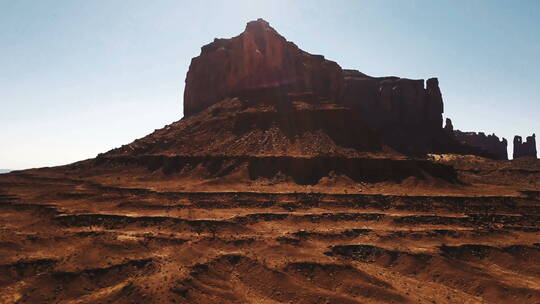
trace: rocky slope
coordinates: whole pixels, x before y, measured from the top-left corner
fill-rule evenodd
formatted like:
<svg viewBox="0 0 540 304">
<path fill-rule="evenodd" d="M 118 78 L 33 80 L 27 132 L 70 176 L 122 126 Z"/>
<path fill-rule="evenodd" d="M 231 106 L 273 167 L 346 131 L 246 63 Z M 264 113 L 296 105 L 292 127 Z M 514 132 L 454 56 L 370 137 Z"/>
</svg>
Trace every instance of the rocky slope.
<svg viewBox="0 0 540 304">
<path fill-rule="evenodd" d="M 411 159 L 395 151 L 383 142 L 379 136 L 349 108 L 334 104 L 310 104 L 302 101 L 294 94 L 280 95 L 278 91 L 264 88 L 265 93 L 258 91 L 254 100 L 247 96 L 224 100 L 198 113 L 172 124 L 130 144 L 100 155 L 96 159 L 74 164 L 67 167 L 75 173 L 96 179 L 122 168 L 120 174 L 132 175 L 131 170 L 138 170 L 136 176 L 146 179 L 175 181 L 184 185 L 198 188 L 209 181 L 237 189 L 249 183 L 290 183 L 304 185 L 315 185 L 326 180 L 346 179 L 350 185 L 375 182 L 389 182 L 400 183 L 409 178 L 425 181 L 442 181 L 456 184 L 455 173 L 451 167 L 420 159 Z"/>
</svg>

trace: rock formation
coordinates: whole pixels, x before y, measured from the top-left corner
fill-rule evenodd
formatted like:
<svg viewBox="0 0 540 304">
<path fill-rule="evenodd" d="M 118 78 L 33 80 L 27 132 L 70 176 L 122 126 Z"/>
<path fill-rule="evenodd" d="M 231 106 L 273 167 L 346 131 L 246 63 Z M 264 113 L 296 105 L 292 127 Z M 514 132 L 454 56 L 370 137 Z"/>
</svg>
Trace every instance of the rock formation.
<svg viewBox="0 0 540 304">
<path fill-rule="evenodd" d="M 260 19 L 248 23 L 244 32 L 230 39 L 217 39 L 202 48 L 200 56 L 193 58 L 186 79 L 183 119 L 134 142 L 100 155 L 92 164 L 107 168 L 126 165 L 138 169 L 142 168 L 187 180 L 225 179 L 243 185 L 248 181 L 263 179 L 272 182 L 289 179 L 298 184 L 314 184 L 339 176 L 354 182 L 392 181 L 398 183 L 408 178 L 419 179 L 433 178 L 452 183 L 457 179 L 452 169 L 444 166 L 431 166 L 427 160 L 411 159 L 409 155 L 418 155 L 430 152 L 461 152 L 463 148 L 442 130 L 442 98 L 436 78 L 426 81 L 387 77 L 375 78 L 353 70 L 342 70 L 339 65 L 318 55 L 312 55 L 303 51 L 277 33 L 266 21 Z"/>
<path fill-rule="evenodd" d="M 514 143 L 513 152 L 513 158 L 531 157 L 536 158 L 537 156 L 536 142 L 535 138 L 535 134 L 532 135 L 527 137 L 525 142 L 522 141 L 522 137 L 520 136 L 515 136 L 514 138 L 513 145 Z"/>
<path fill-rule="evenodd" d="M 508 155 L 507 148 L 508 144 L 506 138 L 499 139 L 499 137 L 494 134 L 488 135 L 482 132 L 463 132 L 459 130 L 454 130 L 454 135 L 457 140 L 461 142 L 465 143 L 474 147 L 478 147 L 482 149 L 491 154 L 493 159 L 508 160 Z"/>
<path fill-rule="evenodd" d="M 443 99 L 437 78 L 415 80 L 393 77 L 372 77 L 355 70 L 344 70 L 336 63 L 303 51 L 280 35 L 264 20 L 248 22 L 244 33 L 229 39 L 217 39 L 202 48 L 200 56 L 193 58 L 187 75 L 184 96 L 185 118 L 130 144 L 100 155 L 94 163 L 109 168 L 119 165 L 127 165 L 175 175 L 197 179 L 220 178 L 230 177 L 234 181 L 243 184 L 248 180 L 289 178 L 300 184 L 315 184 L 333 174 L 341 175 L 352 181 L 376 181 L 391 180 L 399 182 L 409 177 L 417 178 L 436 177 L 440 180 L 455 181 L 455 174 L 443 167 L 431 167 L 409 156 L 422 156 L 428 153 L 456 153 L 494 156 L 479 148 L 461 142 L 442 128 Z"/>
<path fill-rule="evenodd" d="M 447 133 L 452 135 L 455 139 L 464 144 L 474 147 L 478 148 L 484 153 L 480 156 L 486 156 L 490 158 L 503 160 L 507 160 L 508 158 L 507 148 L 508 144 L 507 140 L 503 137 L 501 141 L 495 134 L 487 135 L 483 132 L 465 132 L 458 130 L 454 130 L 452 122 L 448 117 L 446 120 L 446 124 L 444 128 Z"/>
<path fill-rule="evenodd" d="M 454 131 L 453 123 L 452 122 L 450 118 L 446 118 L 444 129 L 446 132 L 451 133 Z"/>
<path fill-rule="evenodd" d="M 457 147 L 456 142 L 442 130 L 443 102 L 438 80 L 434 78 L 426 80 L 416 80 L 393 77 L 372 77 L 355 70 L 344 70 L 337 63 L 327 60 L 323 56 L 310 54 L 300 49 L 293 43 L 288 41 L 274 30 L 266 21 L 261 19 L 248 23 L 243 33 L 230 39 L 216 39 L 211 43 L 202 47 L 200 56 L 193 58 L 187 75 L 184 96 L 184 113 L 187 118 L 227 98 L 241 97 L 247 95 L 261 99 L 270 89 L 282 91 L 280 95 L 289 95 L 292 101 L 299 101 L 315 104 L 337 104 L 350 108 L 374 130 L 378 132 L 391 147 L 405 154 L 420 155 L 431 152 L 460 152 L 464 147 Z"/>
<path fill-rule="evenodd" d="M 339 65 L 319 55 L 312 55 L 301 50 L 293 43 L 288 41 L 274 30 L 266 21 L 259 19 L 248 23 L 244 32 L 238 36 L 228 39 L 216 39 L 211 43 L 202 47 L 200 56 L 193 58 L 187 75 L 184 96 L 184 116 L 190 116 L 228 97 L 235 97 L 243 92 L 264 88 L 281 87 L 288 92 L 312 92 L 316 97 L 336 100 L 340 95 L 342 87 L 342 71 Z"/>
<path fill-rule="evenodd" d="M 344 92 L 338 102 L 357 110 L 361 118 L 367 122 L 370 126 L 383 135 L 384 139 L 397 150 L 407 154 L 421 154 L 437 150 L 437 141 L 448 142 L 442 131 L 442 120 L 443 106 L 442 95 L 436 78 L 429 79 L 424 87 L 424 80 L 415 80 L 393 77 L 371 77 L 357 71 L 344 70 Z"/>
<path fill-rule="evenodd" d="M 427 87 L 424 87 L 424 80 L 415 80 L 392 77 L 374 78 L 355 71 L 345 70 L 344 75 L 345 90 L 340 103 L 359 109 L 361 117 L 377 129 L 401 127 L 420 127 L 431 130 L 441 130 L 442 123 L 443 102 L 437 79 L 433 78 L 427 81 Z"/>
</svg>

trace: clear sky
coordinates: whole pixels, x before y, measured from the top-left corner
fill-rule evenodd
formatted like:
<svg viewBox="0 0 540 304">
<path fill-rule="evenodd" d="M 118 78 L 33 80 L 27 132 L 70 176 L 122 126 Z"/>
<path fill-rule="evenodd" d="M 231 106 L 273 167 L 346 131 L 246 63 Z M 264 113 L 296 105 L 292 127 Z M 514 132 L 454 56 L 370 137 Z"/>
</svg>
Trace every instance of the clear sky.
<svg viewBox="0 0 540 304">
<path fill-rule="evenodd" d="M 314 1 L 250 1 L 82 0 L 0 0 L 0 168 L 17 169 L 64 164 L 93 157 L 99 153 L 130 142 L 183 117 L 182 96 L 185 77 L 191 58 L 198 55 L 201 47 L 214 39 L 234 36 L 242 32 L 247 21 L 262 17 L 284 36 L 308 52 L 322 54 L 346 68 L 353 68 L 374 76 L 392 75 L 411 78 L 439 77 L 445 104 L 445 117 L 451 117 L 456 128 L 467 131 L 484 131 L 506 137 L 511 142 L 515 133 L 524 136 L 540 132 L 540 1 L 453 0 L 395 1 Z"/>
</svg>

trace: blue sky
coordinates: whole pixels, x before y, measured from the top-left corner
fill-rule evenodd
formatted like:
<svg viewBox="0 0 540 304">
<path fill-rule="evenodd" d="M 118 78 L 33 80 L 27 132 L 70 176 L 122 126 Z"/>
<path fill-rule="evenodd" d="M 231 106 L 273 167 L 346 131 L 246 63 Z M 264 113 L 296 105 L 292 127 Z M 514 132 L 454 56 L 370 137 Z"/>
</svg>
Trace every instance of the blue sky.
<svg viewBox="0 0 540 304">
<path fill-rule="evenodd" d="M 354 1 L 252 1 L 206 1 L 66 0 L 14 1 L 0 0 L 0 168 L 17 169 L 64 164 L 91 157 L 145 135 L 182 117 L 182 95 L 185 77 L 191 58 L 199 54 L 201 46 L 210 42 L 216 37 L 232 37 L 243 31 L 246 22 L 262 17 L 284 36 L 308 52 L 322 54 L 346 68 L 353 68 L 374 76 L 392 75 L 411 78 L 438 77 L 445 101 L 445 117 L 451 117 L 456 128 L 494 133 L 511 141 L 515 133 L 524 136 L 540 132 L 540 1 L 449 1 Z"/>
</svg>

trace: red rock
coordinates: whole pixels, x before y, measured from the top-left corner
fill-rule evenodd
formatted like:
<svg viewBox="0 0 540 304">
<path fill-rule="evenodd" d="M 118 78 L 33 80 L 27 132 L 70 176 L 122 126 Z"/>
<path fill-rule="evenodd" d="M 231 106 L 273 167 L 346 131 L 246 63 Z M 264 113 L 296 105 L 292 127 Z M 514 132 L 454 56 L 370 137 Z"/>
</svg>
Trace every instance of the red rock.
<svg viewBox="0 0 540 304">
<path fill-rule="evenodd" d="M 454 131 L 454 128 L 452 122 L 450 118 L 446 118 L 444 130 L 447 132 L 451 132 L 450 133 Z"/>
<path fill-rule="evenodd" d="M 309 54 L 287 40 L 262 19 L 248 23 L 243 33 L 230 39 L 217 39 L 201 48 L 201 54 L 193 59 L 187 74 L 184 96 L 184 115 L 189 117 L 227 99 L 238 98 L 247 107 L 260 103 L 277 106 L 282 114 L 290 102 L 301 102 L 315 105 L 330 104 L 347 108 L 363 122 L 346 128 L 367 127 L 376 132 L 384 144 L 403 154 L 419 156 L 429 153 L 448 153 L 475 154 L 495 158 L 506 159 L 506 140 L 501 141 L 495 136 L 486 136 L 481 133 L 454 133 L 442 128 L 443 99 L 437 78 L 415 80 L 396 77 L 372 77 L 356 70 L 342 69 L 337 63 L 327 60 L 322 56 Z M 282 123 L 283 128 L 293 130 Z"/>
<path fill-rule="evenodd" d="M 323 56 L 310 54 L 301 50 L 293 43 L 288 41 L 274 30 L 266 21 L 260 19 L 248 23 L 244 32 L 238 36 L 228 39 L 216 39 L 211 43 L 202 47 L 200 56 L 193 58 L 186 79 L 186 85 L 184 95 L 184 115 L 189 116 L 202 110 L 228 97 L 235 97 L 242 92 L 264 88 L 281 87 L 288 92 L 312 92 L 321 98 L 335 99 L 340 95 L 342 83 L 341 68 L 334 62 L 327 60 Z"/>
<path fill-rule="evenodd" d="M 499 137 L 494 134 L 487 135 L 483 132 L 464 132 L 459 130 L 455 130 L 453 125 L 451 119 L 447 118 L 446 123 L 444 128 L 445 132 L 454 138 L 462 144 L 477 149 L 468 153 L 495 159 L 504 160 L 508 160 L 507 146 L 508 144 L 506 139 L 499 140 Z"/>
<path fill-rule="evenodd" d="M 414 80 L 395 77 L 372 77 L 355 70 L 342 70 L 339 65 L 319 55 L 313 55 L 303 51 L 276 32 L 266 21 L 261 19 L 248 23 L 244 32 L 237 36 L 229 39 L 216 39 L 211 43 L 202 47 L 200 56 L 193 58 L 187 75 L 184 96 L 184 115 L 191 116 L 227 98 L 250 96 L 250 100 L 268 99 L 268 88 L 277 88 L 281 91 L 288 94 L 296 101 L 311 103 L 331 103 L 343 105 L 351 108 L 373 129 L 380 132 L 395 149 L 406 153 L 419 154 L 429 152 L 432 141 L 439 137 L 442 130 L 442 115 L 443 107 L 442 96 L 436 78 L 429 79 L 424 88 L 424 80 Z"/>
<path fill-rule="evenodd" d="M 529 157 L 537 158 L 537 152 L 536 145 L 535 134 L 532 135 L 527 137 L 525 142 L 523 142 L 521 136 L 516 136 L 514 137 L 513 158 L 516 159 L 516 158 Z"/>
</svg>

